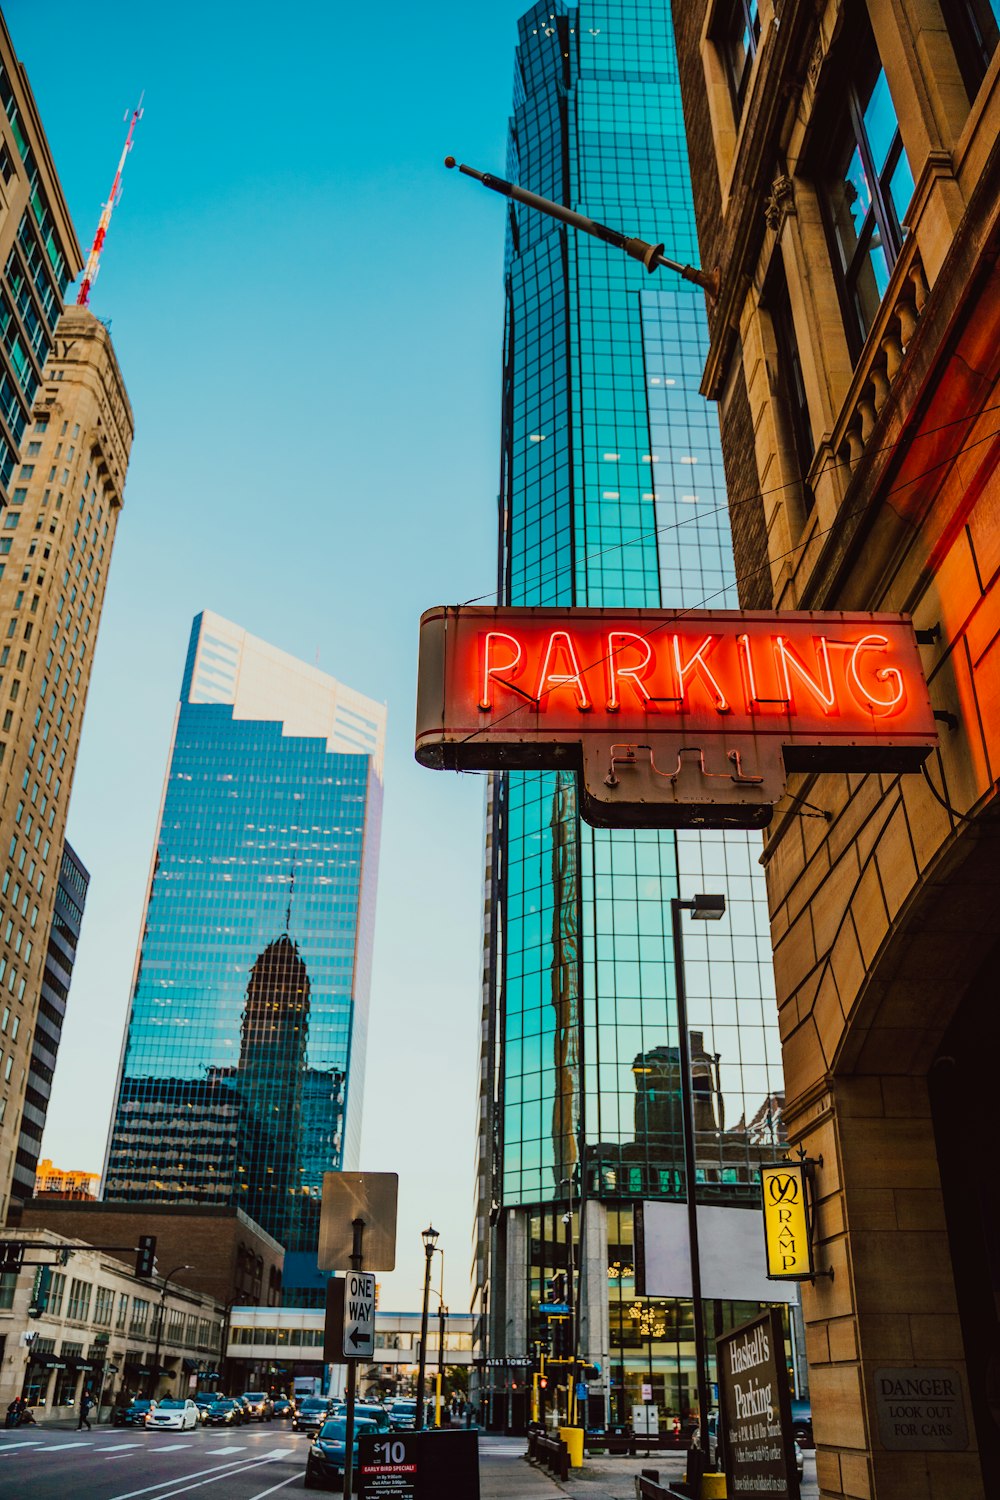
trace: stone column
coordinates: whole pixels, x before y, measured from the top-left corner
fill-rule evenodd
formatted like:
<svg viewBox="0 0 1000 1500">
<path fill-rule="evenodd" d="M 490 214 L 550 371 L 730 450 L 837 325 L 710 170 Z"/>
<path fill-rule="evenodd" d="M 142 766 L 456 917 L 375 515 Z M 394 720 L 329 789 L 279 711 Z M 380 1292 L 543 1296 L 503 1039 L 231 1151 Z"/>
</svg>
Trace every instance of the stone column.
<svg viewBox="0 0 1000 1500">
<path fill-rule="evenodd" d="M 817 1457 L 817 1475 L 824 1500 L 934 1500 L 948 1496 L 985 1500 L 966 1386 L 970 1447 L 966 1452 L 889 1451 L 881 1443 L 875 1395 L 875 1372 L 880 1368 L 950 1368 L 966 1387 L 963 1351 L 926 1079 L 881 1074 L 829 1078 L 826 1089 L 795 1115 L 790 1127 L 793 1140 L 822 1162 L 816 1173 L 816 1266 L 820 1272 L 832 1268 L 835 1276 L 802 1286 Z"/>
<path fill-rule="evenodd" d="M 600 1389 L 603 1395 L 606 1421 L 608 1412 L 610 1365 L 609 1303 L 608 1294 L 608 1242 L 607 1209 L 599 1199 L 588 1199 L 583 1209 L 578 1281 L 579 1333 L 578 1346 L 581 1360 L 600 1366 L 601 1378 L 589 1387 L 594 1394 Z"/>
</svg>

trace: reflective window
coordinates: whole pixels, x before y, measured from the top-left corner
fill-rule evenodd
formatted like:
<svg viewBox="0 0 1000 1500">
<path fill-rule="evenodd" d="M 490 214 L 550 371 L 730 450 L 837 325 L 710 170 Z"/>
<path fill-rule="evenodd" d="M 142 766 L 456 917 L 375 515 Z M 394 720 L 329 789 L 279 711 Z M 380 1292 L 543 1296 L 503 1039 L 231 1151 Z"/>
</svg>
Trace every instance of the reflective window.
<svg viewBox="0 0 1000 1500">
<path fill-rule="evenodd" d="M 834 270 L 842 290 L 850 340 L 857 354 L 877 312 L 904 239 L 903 220 L 915 185 L 901 140 L 896 113 L 870 28 L 859 20 L 851 35 L 848 78 L 833 131 L 833 143 L 823 175 L 825 216 L 833 251 Z"/>
<path fill-rule="evenodd" d="M 976 97 L 1000 39 L 1000 0 L 941 0 L 941 10 L 947 26 L 970 101 Z"/>
</svg>

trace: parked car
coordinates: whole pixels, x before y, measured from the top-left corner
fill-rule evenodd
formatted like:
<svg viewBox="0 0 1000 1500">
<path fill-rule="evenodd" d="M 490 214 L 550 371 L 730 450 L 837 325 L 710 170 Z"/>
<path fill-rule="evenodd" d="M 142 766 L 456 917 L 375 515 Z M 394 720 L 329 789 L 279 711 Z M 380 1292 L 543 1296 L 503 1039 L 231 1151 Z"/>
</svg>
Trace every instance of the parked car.
<svg viewBox="0 0 1000 1500">
<path fill-rule="evenodd" d="M 810 1402 L 803 1400 L 791 1400 L 791 1411 L 794 1437 L 805 1447 L 811 1448 L 815 1446 Z"/>
<path fill-rule="evenodd" d="M 268 1395 L 264 1392 L 244 1392 L 240 1398 L 248 1412 L 249 1419 L 259 1421 L 270 1421 L 273 1416 L 273 1405 Z"/>
<path fill-rule="evenodd" d="M 228 1398 L 215 1400 L 206 1410 L 206 1425 L 240 1426 L 246 1420 L 241 1402 Z"/>
<path fill-rule="evenodd" d="M 379 1432 L 387 1432 L 391 1430 L 390 1416 L 387 1410 L 379 1404 L 369 1403 L 356 1403 L 355 1408 L 355 1421 L 364 1420 L 372 1422 Z M 331 1413 L 332 1417 L 340 1413 Z"/>
<path fill-rule="evenodd" d="M 190 1398 L 181 1399 L 167 1398 L 162 1400 L 145 1415 L 144 1424 L 147 1429 L 178 1430 L 192 1430 L 198 1427 L 200 1423 L 198 1408 Z"/>
<path fill-rule="evenodd" d="M 330 1415 L 330 1403 L 326 1397 L 305 1397 L 298 1404 L 296 1413 L 292 1420 L 293 1430 L 316 1434 Z"/>
<path fill-rule="evenodd" d="M 304 1488 L 331 1488 L 343 1482 L 346 1453 L 346 1420 L 342 1418 L 330 1418 L 323 1422 L 309 1450 L 304 1479 Z M 362 1432 L 374 1433 L 379 1430 L 373 1422 L 356 1419 L 353 1444 L 353 1461 L 356 1473 L 358 1453 L 358 1439 Z"/>
<path fill-rule="evenodd" d="M 415 1428 L 416 1422 L 417 1403 L 413 1400 L 401 1400 L 394 1401 L 392 1411 L 388 1413 L 390 1426 L 394 1430 L 411 1430 Z"/>
<path fill-rule="evenodd" d="M 127 1407 L 114 1407 L 112 1413 L 112 1426 L 140 1426 L 144 1425 L 146 1415 L 150 1410 L 155 1408 L 157 1402 L 143 1399 L 133 1399 Z"/>
</svg>

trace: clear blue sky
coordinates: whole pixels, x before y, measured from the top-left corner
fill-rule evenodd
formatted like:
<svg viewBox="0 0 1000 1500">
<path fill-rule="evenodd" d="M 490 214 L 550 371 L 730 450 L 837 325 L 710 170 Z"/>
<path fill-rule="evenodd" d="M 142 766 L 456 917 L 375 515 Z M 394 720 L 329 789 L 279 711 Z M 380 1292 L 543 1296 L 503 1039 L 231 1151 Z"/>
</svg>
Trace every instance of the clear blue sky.
<svg viewBox="0 0 1000 1500">
<path fill-rule="evenodd" d="M 167 751 L 192 615 L 209 607 L 389 704 L 389 742 L 362 1165 L 401 1173 L 399 1271 L 383 1280 L 383 1307 L 416 1306 L 423 1268 L 419 1230 L 432 1218 L 446 1250 L 446 1300 L 468 1306 L 480 957 L 483 780 L 422 771 L 411 757 L 417 625 L 422 608 L 488 592 L 495 577 L 504 208 L 501 201 L 441 166 L 446 153 L 502 172 L 517 17 L 528 4 L 387 3 L 367 7 L 313 0 L 288 8 L 230 0 L 145 7 L 118 0 L 8 0 L 4 14 L 34 90 L 81 242 L 89 244 L 124 138 L 124 116 L 145 88 L 145 109 L 90 306 L 111 328 L 138 425 L 96 658 L 68 832 L 93 877 L 44 1148 L 62 1167 L 100 1168 Z"/>
</svg>

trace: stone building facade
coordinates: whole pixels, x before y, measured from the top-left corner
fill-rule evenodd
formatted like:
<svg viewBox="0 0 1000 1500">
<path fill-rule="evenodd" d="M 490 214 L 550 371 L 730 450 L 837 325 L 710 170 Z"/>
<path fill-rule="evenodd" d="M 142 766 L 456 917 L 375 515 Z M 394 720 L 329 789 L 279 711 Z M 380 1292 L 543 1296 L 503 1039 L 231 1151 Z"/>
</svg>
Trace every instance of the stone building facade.
<svg viewBox="0 0 1000 1500">
<path fill-rule="evenodd" d="M 25 1244 L 25 1263 L 20 1272 L 0 1275 L 0 1409 L 4 1410 L 13 1398 L 23 1393 L 39 1417 L 68 1417 L 78 1411 L 81 1394 L 87 1389 L 106 1406 L 118 1397 L 185 1395 L 196 1385 L 209 1387 L 217 1380 L 226 1310 L 220 1302 L 174 1281 L 136 1279 L 129 1263 L 47 1231 L 7 1231 L 0 1234 L 0 1243 L 18 1239 Z M 42 1262 L 49 1266 L 47 1287 L 41 1292 Z"/>
<path fill-rule="evenodd" d="M 822 1496 L 973 1500 L 1000 1492 L 1000 1196 L 996 1184 L 992 1095 L 1000 912 L 1000 827 L 996 794 L 1000 745 L 1000 270 L 1000 33 L 990 0 L 717 0 L 674 7 L 702 262 L 721 273 L 701 391 L 719 407 L 741 601 L 745 608 L 901 610 L 913 616 L 941 739 L 922 776 L 795 774 L 766 838 L 765 851 L 790 1140 L 816 1160 L 817 1265 L 835 1273 L 803 1288 L 819 1483 Z M 893 1375 L 952 1383 L 961 1400 L 944 1418 L 900 1420 L 885 1397 Z"/>
<path fill-rule="evenodd" d="M 31 1193 L 39 1139 L 22 1137 L 23 1115 L 39 1128 L 46 1103 L 32 1083 L 33 1045 L 41 1014 L 50 1035 L 63 1019 L 44 997 L 48 949 L 63 862 L 65 828 L 83 718 L 133 434 L 131 409 L 108 329 L 86 308 L 70 307 L 63 312 L 35 399 L 7 506 L 0 517 L 0 968 L 0 1216 Z"/>
</svg>

